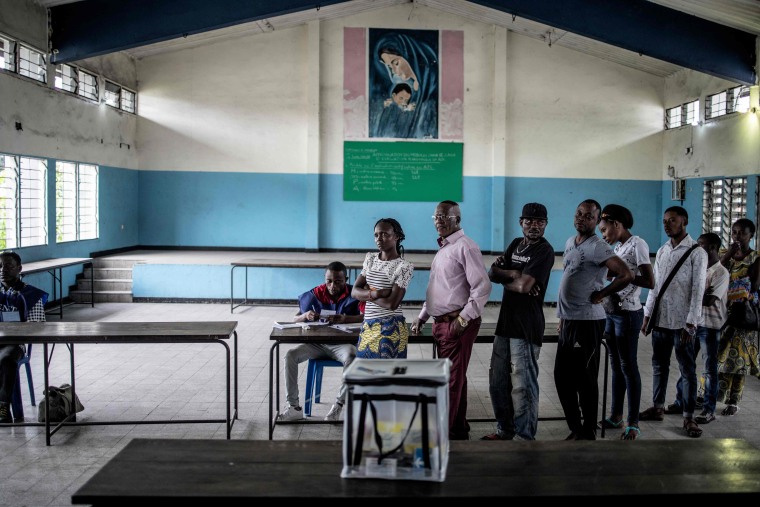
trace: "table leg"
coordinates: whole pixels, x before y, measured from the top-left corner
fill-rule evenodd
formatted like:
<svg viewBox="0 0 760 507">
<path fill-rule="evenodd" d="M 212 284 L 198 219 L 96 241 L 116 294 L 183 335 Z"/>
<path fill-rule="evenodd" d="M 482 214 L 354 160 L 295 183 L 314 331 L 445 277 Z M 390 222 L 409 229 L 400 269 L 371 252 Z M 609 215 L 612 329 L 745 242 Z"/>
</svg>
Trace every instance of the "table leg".
<svg viewBox="0 0 760 507">
<path fill-rule="evenodd" d="M 234 353 L 234 393 L 235 398 L 234 403 L 234 419 L 238 419 L 238 336 L 236 331 L 233 331 Z"/>
<path fill-rule="evenodd" d="M 43 359 L 44 381 L 44 388 L 43 392 L 44 396 L 45 412 L 46 416 L 45 421 L 45 427 L 46 445 L 51 446 L 50 421 L 50 416 L 49 418 L 50 411 L 49 400 L 47 395 L 49 388 L 49 366 L 50 360 L 48 354 L 48 344 L 46 341 L 43 345 Z"/>
<path fill-rule="evenodd" d="M 275 349 L 278 348 L 278 342 L 275 342 L 270 349 L 269 360 L 269 440 L 272 440 L 275 422 L 274 421 L 273 399 L 274 391 L 273 385 L 274 381 L 274 367 Z"/>
<path fill-rule="evenodd" d="M 64 307 L 63 299 L 62 278 L 62 268 L 59 268 L 58 271 L 59 294 L 60 298 L 60 319 L 63 319 L 63 305 Z"/>
<path fill-rule="evenodd" d="M 603 339 L 601 342 L 605 349 L 604 373 L 603 392 L 602 419 L 603 421 L 606 417 L 607 392 L 608 382 L 609 350 L 606 341 Z M 602 423 L 601 434 L 601 438 L 605 438 L 605 427 Z"/>
</svg>

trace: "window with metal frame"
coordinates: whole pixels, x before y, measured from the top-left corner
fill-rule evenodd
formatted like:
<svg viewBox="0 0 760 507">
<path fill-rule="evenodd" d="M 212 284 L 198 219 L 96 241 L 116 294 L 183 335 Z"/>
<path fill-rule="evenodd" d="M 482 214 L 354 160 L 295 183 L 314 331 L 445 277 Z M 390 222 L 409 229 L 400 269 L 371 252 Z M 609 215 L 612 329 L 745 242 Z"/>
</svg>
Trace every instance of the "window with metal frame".
<svg viewBox="0 0 760 507">
<path fill-rule="evenodd" d="M 47 161 L 43 159 L 0 154 L 0 249 L 26 247 L 47 244 L 47 208 L 46 203 Z"/>
<path fill-rule="evenodd" d="M 666 110 L 665 127 L 667 129 L 673 129 L 688 125 L 697 125 L 699 121 L 699 100 L 695 100 Z"/>
<path fill-rule="evenodd" d="M 98 238 L 99 229 L 98 204 L 98 167 L 93 165 L 58 161 L 56 165 L 56 243 Z"/>
<path fill-rule="evenodd" d="M 747 177 L 727 178 L 704 181 L 703 204 L 703 220 L 702 233 L 714 232 L 720 237 L 724 246 L 729 245 L 731 238 L 731 227 L 736 220 L 746 217 L 747 207 Z"/>
<path fill-rule="evenodd" d="M 43 53 L 23 44 L 18 44 L 18 72 L 19 74 L 47 84 L 47 68 L 46 59 Z"/>
<path fill-rule="evenodd" d="M 738 112 L 746 112 L 749 108 L 749 86 L 737 86 L 706 97 L 705 118 L 710 119 Z"/>
<path fill-rule="evenodd" d="M 121 87 L 117 84 L 107 80 L 105 82 L 104 95 L 105 103 L 109 106 L 116 108 L 120 108 L 121 98 Z"/>
<path fill-rule="evenodd" d="M 73 66 L 65 64 L 60 64 L 56 66 L 56 73 L 54 83 L 55 88 L 63 90 L 72 93 L 77 93 L 78 87 L 78 78 L 79 74 L 77 68 Z"/>
<path fill-rule="evenodd" d="M 16 72 L 16 41 L 4 35 L 0 34 L 0 69 Z"/>
<path fill-rule="evenodd" d="M 121 103 L 121 109 L 126 112 L 134 114 L 136 113 L 136 93 L 125 88 L 122 88 Z"/>
<path fill-rule="evenodd" d="M 76 93 L 81 96 L 95 101 L 99 101 L 98 77 L 80 68 L 78 69 L 79 85 Z"/>
</svg>

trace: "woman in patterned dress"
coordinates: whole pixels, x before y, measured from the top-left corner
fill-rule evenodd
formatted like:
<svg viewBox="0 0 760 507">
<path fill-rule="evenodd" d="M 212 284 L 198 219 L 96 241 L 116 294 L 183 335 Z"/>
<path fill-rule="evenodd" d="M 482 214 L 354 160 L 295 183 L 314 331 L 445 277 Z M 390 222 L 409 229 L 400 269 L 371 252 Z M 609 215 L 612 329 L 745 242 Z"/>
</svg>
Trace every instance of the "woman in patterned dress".
<svg viewBox="0 0 760 507">
<path fill-rule="evenodd" d="M 760 376 L 760 368 L 758 356 L 758 331 L 738 328 L 729 325 L 725 327 L 720 339 L 718 359 L 719 383 L 718 401 L 723 401 L 727 404 L 721 415 L 734 416 L 738 411 L 746 375 Z M 750 249 L 749 242 L 755 232 L 755 225 L 751 220 L 744 218 L 738 220 L 733 224 L 731 232 L 732 242 L 729 248 L 721 250 L 721 263 L 728 269 L 730 276 L 728 295 L 728 306 L 735 302 L 740 302 L 748 299 L 758 305 L 758 286 L 760 282 L 760 256 L 758 251 Z"/>
<path fill-rule="evenodd" d="M 400 243 L 406 238 L 400 225 L 394 218 L 382 218 L 375 224 L 374 233 L 375 242 L 378 248 L 378 252 L 368 252 L 363 263 L 363 268 L 353 287 L 352 297 L 366 302 L 364 319 L 357 347 L 357 358 L 407 358 L 408 328 L 400 305 L 413 274 L 413 265 L 402 257 L 404 250 Z"/>
</svg>

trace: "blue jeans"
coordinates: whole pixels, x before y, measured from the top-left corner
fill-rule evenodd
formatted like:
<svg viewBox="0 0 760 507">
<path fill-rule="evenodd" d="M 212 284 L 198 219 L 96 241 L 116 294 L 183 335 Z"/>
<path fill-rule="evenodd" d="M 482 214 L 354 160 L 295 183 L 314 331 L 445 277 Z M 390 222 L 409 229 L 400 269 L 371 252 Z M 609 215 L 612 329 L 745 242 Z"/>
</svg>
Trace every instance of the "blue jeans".
<svg viewBox="0 0 760 507">
<path fill-rule="evenodd" d="M 715 329 L 698 326 L 696 336 L 698 340 L 695 344 L 695 354 L 701 350 L 701 356 L 704 361 L 704 400 L 703 409 L 708 412 L 713 413 L 715 412 L 718 389 L 718 345 L 721 333 L 720 329 Z"/>
<path fill-rule="evenodd" d="M 628 410 L 627 421 L 629 425 L 638 424 L 639 418 L 641 394 L 641 379 L 637 361 L 637 354 L 639 335 L 643 319 L 643 309 L 631 311 L 622 310 L 619 314 L 608 314 L 606 327 L 608 336 L 607 340 L 612 374 L 612 385 L 611 418 L 622 417 L 623 411 L 623 401 L 627 391 Z"/>
<path fill-rule="evenodd" d="M 671 354 L 674 348 L 679 366 L 680 376 L 676 403 L 681 405 L 684 418 L 692 418 L 695 408 L 697 387 L 695 343 L 696 337 L 682 345 L 681 340 L 682 329 L 672 329 L 655 328 L 652 333 L 652 344 L 653 350 L 652 361 L 654 386 L 653 387 L 653 403 L 655 407 L 663 408 L 665 406 Z"/>
<path fill-rule="evenodd" d="M 516 437 L 527 440 L 535 440 L 537 429 L 539 401 L 538 362 L 541 347 L 530 343 L 530 341 L 522 338 L 508 338 L 496 335 L 494 339 L 493 348 L 489 372 L 489 387 L 494 413 L 497 423 L 497 434 L 509 439 Z"/>
</svg>

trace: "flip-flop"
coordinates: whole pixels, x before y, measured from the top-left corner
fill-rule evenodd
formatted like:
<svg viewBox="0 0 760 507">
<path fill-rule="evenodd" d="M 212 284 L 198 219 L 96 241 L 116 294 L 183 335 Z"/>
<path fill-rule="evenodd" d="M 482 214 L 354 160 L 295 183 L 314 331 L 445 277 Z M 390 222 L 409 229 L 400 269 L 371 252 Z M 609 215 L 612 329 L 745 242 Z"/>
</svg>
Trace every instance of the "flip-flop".
<svg viewBox="0 0 760 507">
<path fill-rule="evenodd" d="M 502 436 L 497 433 L 491 433 L 493 434 L 486 435 L 480 438 L 480 440 L 493 441 L 506 440 L 510 440 L 507 438 Z"/>
<path fill-rule="evenodd" d="M 639 427 L 635 426 L 627 426 L 624 432 L 621 436 L 621 440 L 636 440 L 640 435 L 640 431 Z"/>
<path fill-rule="evenodd" d="M 605 429 L 617 429 L 622 427 L 623 421 L 622 419 L 616 422 L 613 421 L 608 417 L 598 423 L 598 428 L 600 429 L 604 428 Z"/>
<path fill-rule="evenodd" d="M 722 415 L 727 416 L 732 416 L 736 414 L 739 410 L 739 407 L 736 405 L 727 405 L 721 413 Z"/>
</svg>

